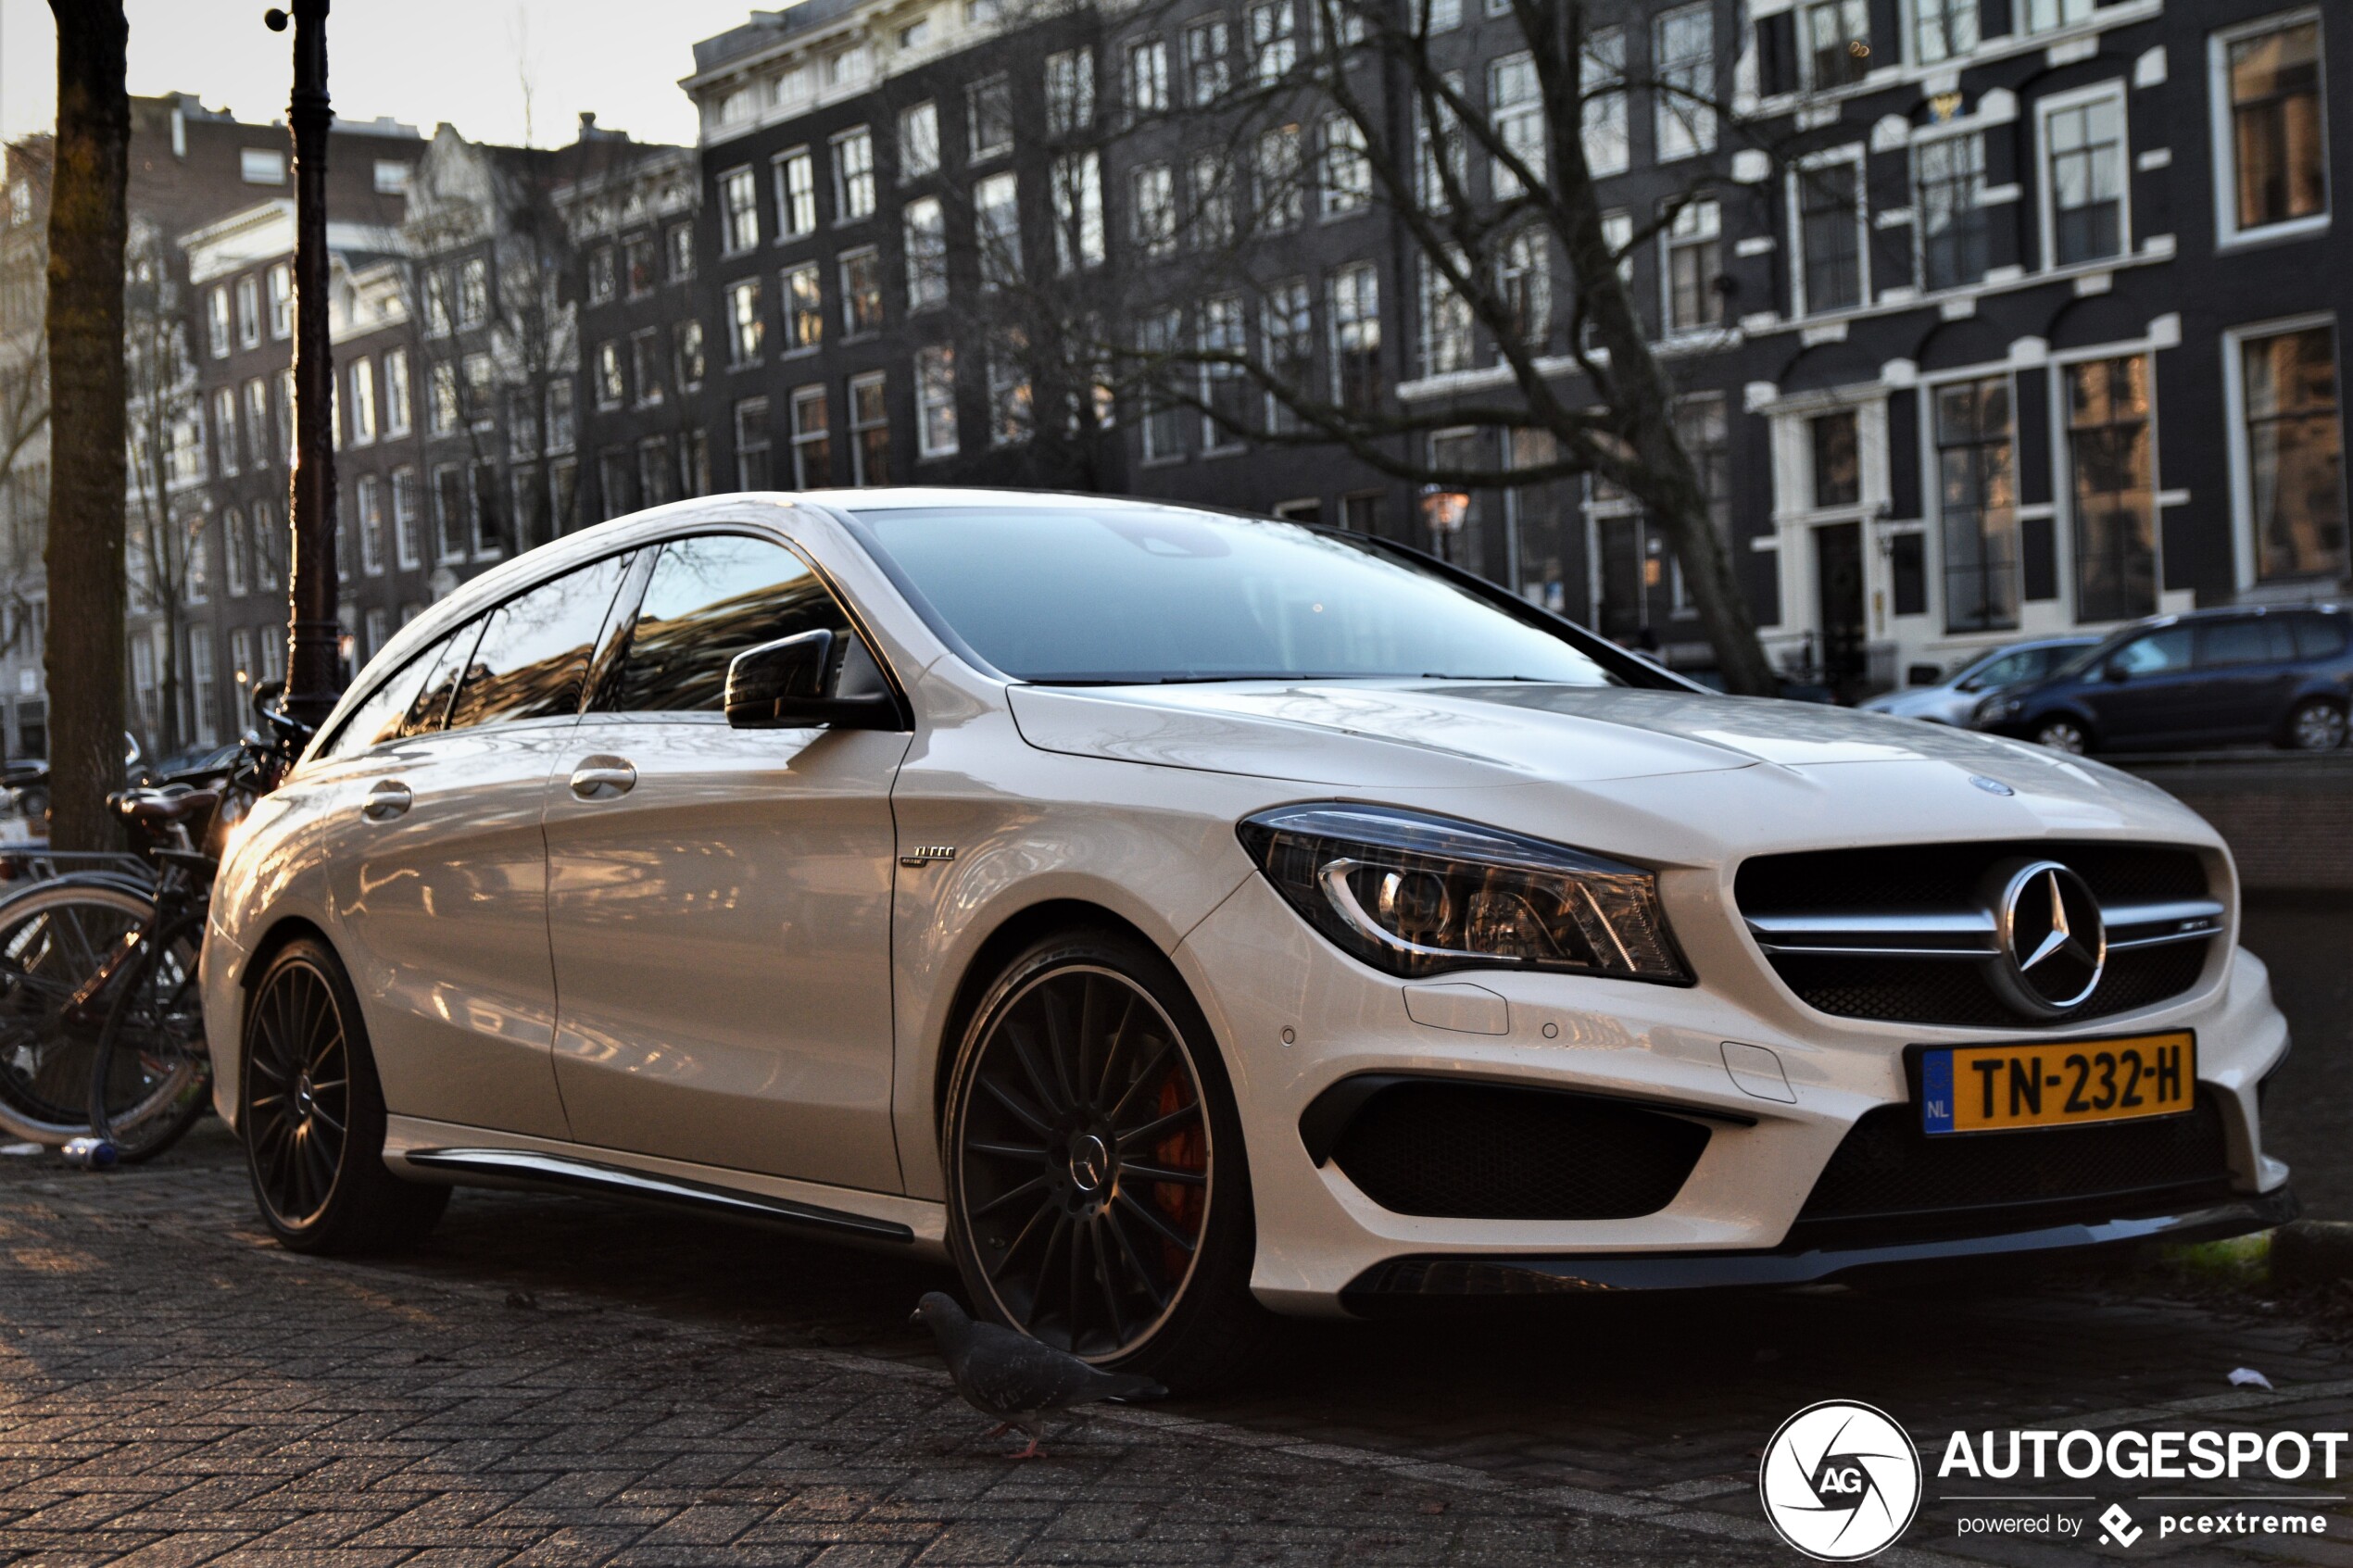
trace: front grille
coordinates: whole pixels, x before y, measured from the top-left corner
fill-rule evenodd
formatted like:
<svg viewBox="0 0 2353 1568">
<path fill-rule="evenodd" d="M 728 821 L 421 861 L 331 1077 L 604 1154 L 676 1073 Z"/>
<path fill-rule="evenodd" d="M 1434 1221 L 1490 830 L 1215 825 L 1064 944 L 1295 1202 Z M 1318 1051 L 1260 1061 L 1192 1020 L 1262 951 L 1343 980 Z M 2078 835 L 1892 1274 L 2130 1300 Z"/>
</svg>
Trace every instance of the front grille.
<svg viewBox="0 0 2353 1568">
<path fill-rule="evenodd" d="M 1920 946 L 1992 942 L 1984 883 L 1997 862 L 2025 859 L 2057 860 L 2079 874 L 2105 910 L 2147 909 L 2195 903 L 2213 912 L 2212 930 L 2222 926 L 2199 852 L 2181 847 L 2030 842 L 1924 846 L 1762 856 L 1742 865 L 1733 890 L 1741 914 L 1754 924 L 1837 916 L 1884 922 L 1969 913 L 1988 922 L 1982 934 L 1898 938 Z M 1840 1017 L 1933 1025 L 2011 1028 L 2076 1022 L 2153 1006 L 2191 990 L 2204 970 L 2212 937 L 2201 935 L 2155 946 L 2112 948 L 2097 989 L 2080 1006 L 2054 1018 L 2015 1009 L 1990 983 L 1985 963 L 1966 958 L 1846 953 L 1767 952 L 1777 975 L 1810 1008 Z"/>
<path fill-rule="evenodd" d="M 1405 1214 L 1472 1219 L 1571 1221 L 1633 1218 L 1663 1210 L 1681 1188 L 1708 1141 L 1708 1129 L 1694 1123 L 1635 1107 L 1554 1091 L 1430 1081 L 1407 1081 L 1378 1090 L 1355 1112 L 1333 1148 L 1332 1157 L 1350 1180 L 1383 1209 Z"/>
<path fill-rule="evenodd" d="M 2007 1132 L 1931 1135 L 1922 1129 L 1917 1104 L 1884 1106 L 1865 1114 L 1849 1132 L 1819 1177 L 1791 1234 L 1792 1243 L 1821 1244 L 1973 1232 L 1984 1234 L 2018 1226 L 2108 1219 L 2154 1205 L 2227 1193 L 2230 1175 L 2221 1114 L 2211 1094 L 2202 1088 L 2188 1114 L 2139 1121 Z"/>
</svg>

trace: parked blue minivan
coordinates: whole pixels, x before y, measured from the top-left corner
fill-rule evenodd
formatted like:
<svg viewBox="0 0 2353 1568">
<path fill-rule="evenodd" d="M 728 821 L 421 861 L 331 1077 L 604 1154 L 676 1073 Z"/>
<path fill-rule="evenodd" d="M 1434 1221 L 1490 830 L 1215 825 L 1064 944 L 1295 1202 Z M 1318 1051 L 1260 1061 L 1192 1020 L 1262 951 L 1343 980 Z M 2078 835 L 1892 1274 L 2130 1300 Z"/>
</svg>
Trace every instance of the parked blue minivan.
<svg viewBox="0 0 2353 1568">
<path fill-rule="evenodd" d="M 2153 618 L 2128 626 L 2063 664 L 2044 681 L 1994 693 L 1981 703 L 1969 721 L 1976 729 L 2021 737 L 2070 752 L 2175 749 L 2252 743 L 2323 752 L 2345 745 L 2353 694 L 2353 615 L 2335 604 L 2221 609 Z"/>
</svg>

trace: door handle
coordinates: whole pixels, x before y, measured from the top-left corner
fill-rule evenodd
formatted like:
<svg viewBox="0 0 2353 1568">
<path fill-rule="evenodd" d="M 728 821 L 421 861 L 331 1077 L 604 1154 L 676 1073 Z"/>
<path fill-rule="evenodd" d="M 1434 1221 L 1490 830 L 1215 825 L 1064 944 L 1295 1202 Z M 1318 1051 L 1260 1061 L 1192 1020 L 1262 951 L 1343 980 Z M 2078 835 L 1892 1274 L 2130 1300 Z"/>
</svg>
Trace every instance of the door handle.
<svg viewBox="0 0 2353 1568">
<path fill-rule="evenodd" d="M 569 782 L 573 794 L 585 801 L 615 798 L 629 792 L 637 781 L 636 770 L 625 759 L 613 757 L 593 757 L 586 759 L 572 772 Z"/>
<path fill-rule="evenodd" d="M 362 805 L 362 816 L 370 822 L 386 822 L 404 814 L 410 809 L 413 799 L 411 792 L 406 784 L 395 778 L 378 781 L 369 791 Z"/>
</svg>

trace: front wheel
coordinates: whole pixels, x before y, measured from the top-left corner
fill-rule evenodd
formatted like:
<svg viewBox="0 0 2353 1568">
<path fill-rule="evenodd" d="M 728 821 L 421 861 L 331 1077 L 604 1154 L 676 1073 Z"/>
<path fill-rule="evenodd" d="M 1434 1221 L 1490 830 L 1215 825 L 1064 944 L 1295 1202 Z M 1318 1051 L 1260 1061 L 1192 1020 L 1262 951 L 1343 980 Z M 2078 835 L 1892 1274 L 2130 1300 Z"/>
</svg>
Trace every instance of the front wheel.
<svg viewBox="0 0 2353 1568">
<path fill-rule="evenodd" d="M 299 1252 L 350 1253 L 398 1250 L 424 1237 L 447 1205 L 448 1187 L 403 1182 L 384 1164 L 386 1111 L 355 993 L 339 962 L 323 943 L 306 936 L 280 949 L 252 988 L 245 1020 L 239 1127 L 261 1217 L 282 1244 Z"/>
<path fill-rule="evenodd" d="M 2084 729 L 2070 719 L 2052 719 L 2044 721 L 2035 727 L 2033 737 L 2036 743 L 2057 751 L 2081 756 L 2088 750 L 2089 737 Z"/>
<path fill-rule="evenodd" d="M 0 903 L 0 1128 L 18 1137 L 54 1147 L 89 1133 L 88 1100 L 96 1040 L 103 1025 L 107 991 L 155 913 L 152 899 L 110 879 L 60 878 L 34 884 Z"/>
<path fill-rule="evenodd" d="M 2291 749 L 2310 752 L 2333 751 L 2344 746 L 2347 735 L 2347 717 L 2345 709 L 2325 698 L 2314 698 L 2298 704 L 2290 715 L 2286 728 L 2286 743 Z"/>
<path fill-rule="evenodd" d="M 971 1017 L 950 1076 L 943 1151 L 950 1192 L 950 1243 L 977 1312 L 1103 1367 L 1143 1374 L 1173 1387 L 1206 1387 L 1231 1379 L 1254 1357 L 1273 1322 L 1247 1288 L 1254 1242 L 1249 1180 L 1230 1088 L 1204 1019 L 1165 959 L 1132 938 L 1081 929 L 1037 942 L 1005 967 Z"/>
</svg>

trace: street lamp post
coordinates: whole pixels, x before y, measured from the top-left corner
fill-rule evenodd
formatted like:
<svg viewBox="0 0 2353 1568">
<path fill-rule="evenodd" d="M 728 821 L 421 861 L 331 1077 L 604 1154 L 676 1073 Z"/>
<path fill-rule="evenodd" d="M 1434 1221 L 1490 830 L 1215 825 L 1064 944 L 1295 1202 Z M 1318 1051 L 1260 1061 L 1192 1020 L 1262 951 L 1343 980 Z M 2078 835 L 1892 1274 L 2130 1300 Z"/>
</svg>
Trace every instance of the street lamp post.
<svg viewBox="0 0 2353 1568">
<path fill-rule="evenodd" d="M 290 483 L 291 533 L 289 646 L 284 706 L 290 716 L 313 726 L 324 720 L 340 692 L 338 589 L 334 541 L 335 481 L 332 431 L 333 374 L 329 333 L 325 176 L 332 114 L 327 85 L 325 23 L 331 0 L 292 0 L 290 10 L 271 8 L 264 19 L 273 32 L 293 26 L 294 83 L 288 114 L 294 146 L 296 235 L 293 267 L 296 327 L 293 370 L 295 445 Z"/>
</svg>

